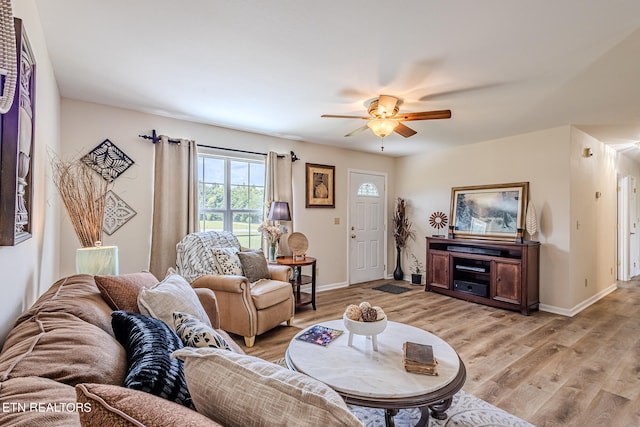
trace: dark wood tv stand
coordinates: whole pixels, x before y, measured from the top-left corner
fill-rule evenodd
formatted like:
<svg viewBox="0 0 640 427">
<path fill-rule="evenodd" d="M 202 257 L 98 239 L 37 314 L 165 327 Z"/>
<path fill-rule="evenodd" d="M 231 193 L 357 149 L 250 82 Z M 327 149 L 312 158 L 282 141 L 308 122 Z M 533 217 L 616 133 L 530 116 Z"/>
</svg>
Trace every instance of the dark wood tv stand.
<svg viewBox="0 0 640 427">
<path fill-rule="evenodd" d="M 461 239 L 452 239 L 440 237 L 426 237 L 427 251 L 427 277 L 425 290 L 435 292 L 478 303 L 501 308 L 519 311 L 527 316 L 531 310 L 537 310 L 539 305 L 539 242 L 527 241 L 520 243 L 501 241 Z"/>
</svg>

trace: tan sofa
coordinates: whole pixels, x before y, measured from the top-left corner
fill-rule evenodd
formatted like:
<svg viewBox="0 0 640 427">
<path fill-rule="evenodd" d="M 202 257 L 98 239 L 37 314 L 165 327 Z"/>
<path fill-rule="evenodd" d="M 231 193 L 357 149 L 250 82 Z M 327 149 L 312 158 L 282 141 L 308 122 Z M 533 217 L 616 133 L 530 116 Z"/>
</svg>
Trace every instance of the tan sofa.
<svg viewBox="0 0 640 427">
<path fill-rule="evenodd" d="M 291 284 L 289 282 L 292 272 L 291 267 L 271 264 L 267 266 L 270 277 L 253 283 L 246 276 L 224 274 L 215 259 L 214 248 L 232 248 L 240 251 L 241 247 L 239 241 L 232 233 L 211 231 L 193 233 L 184 237 L 177 245 L 177 259 L 176 264 L 177 272 L 187 279 L 194 288 L 208 288 L 215 292 L 218 303 L 221 328 L 228 332 L 243 336 L 247 347 L 252 347 L 255 342 L 255 337 L 284 322 L 290 326 L 294 323 L 295 301 Z"/>
<path fill-rule="evenodd" d="M 189 392 L 198 411 L 145 392 L 123 387 L 128 368 L 127 351 L 115 337 L 112 325 L 112 315 L 116 292 L 106 294 L 104 279 L 85 275 L 73 275 L 57 281 L 30 308 L 20 315 L 5 341 L 0 356 L 0 426 L 86 426 L 135 426 L 160 427 L 180 425 L 193 427 L 263 425 L 297 426 L 301 425 L 348 426 L 362 426 L 337 393 L 316 380 L 248 355 L 219 327 L 216 295 L 209 289 L 194 289 L 211 324 L 229 345 L 232 351 L 225 349 L 184 347 L 173 354 L 184 362 L 184 370 Z M 137 290 L 128 301 L 129 311 L 120 303 L 115 304 L 123 316 L 137 308 L 142 292 Z M 124 276 L 108 276 L 112 281 L 121 282 Z M 151 275 L 152 284 L 144 283 L 150 290 L 158 281 Z"/>
<path fill-rule="evenodd" d="M 101 420 L 107 425 L 115 425 L 115 419 L 122 425 L 137 425 L 130 420 L 138 420 L 145 425 L 150 426 L 179 425 L 216 426 L 220 424 L 183 406 L 150 394 L 122 388 L 127 366 L 126 352 L 114 336 L 111 324 L 112 310 L 104 300 L 92 276 L 86 275 L 74 275 L 58 281 L 38 299 L 36 303 L 19 317 L 4 343 L 0 358 L 0 425 L 23 426 L 69 426 L 80 425 L 80 416 L 85 415 L 84 409 L 90 409 L 94 416 L 98 410 L 102 410 Z M 214 327 L 219 327 L 215 296 L 210 290 L 195 290 Z M 236 352 L 244 353 L 224 332 L 219 330 Z M 84 400 L 82 404 L 76 397 L 76 385 L 81 390 Z"/>
</svg>

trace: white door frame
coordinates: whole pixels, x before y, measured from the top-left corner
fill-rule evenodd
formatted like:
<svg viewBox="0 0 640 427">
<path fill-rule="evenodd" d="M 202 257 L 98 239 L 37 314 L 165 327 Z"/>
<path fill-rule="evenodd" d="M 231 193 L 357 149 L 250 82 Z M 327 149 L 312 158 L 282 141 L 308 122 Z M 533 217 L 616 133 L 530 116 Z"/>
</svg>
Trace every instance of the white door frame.
<svg viewBox="0 0 640 427">
<path fill-rule="evenodd" d="M 638 231 L 637 208 L 636 180 L 634 176 L 627 175 L 618 177 L 617 198 L 617 220 L 618 224 L 617 247 L 617 280 L 626 281 L 639 274 L 638 245 Z"/>
<path fill-rule="evenodd" d="M 347 284 L 351 285 L 351 257 L 350 244 L 351 236 L 350 224 L 351 218 L 351 204 L 353 195 L 351 193 L 351 177 L 352 173 L 358 173 L 382 176 L 384 179 L 384 187 L 385 187 L 383 216 L 384 236 L 383 250 L 385 255 L 384 264 L 383 279 L 388 276 L 387 264 L 388 266 L 388 208 L 388 174 L 384 172 L 349 168 L 347 186 L 348 190 L 347 211 L 347 225 L 345 233 L 346 239 L 346 245 L 347 261 L 346 265 L 347 271 Z"/>
</svg>

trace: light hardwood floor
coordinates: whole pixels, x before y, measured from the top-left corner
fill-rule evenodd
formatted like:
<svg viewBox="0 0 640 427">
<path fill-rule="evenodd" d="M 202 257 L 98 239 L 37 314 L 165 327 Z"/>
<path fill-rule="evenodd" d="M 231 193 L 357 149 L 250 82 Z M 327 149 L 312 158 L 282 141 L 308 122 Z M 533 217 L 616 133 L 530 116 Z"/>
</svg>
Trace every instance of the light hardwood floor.
<svg viewBox="0 0 640 427">
<path fill-rule="evenodd" d="M 390 280 L 381 280 L 318 293 L 316 312 L 309 306 L 297 310 L 293 328 L 283 325 L 257 337 L 255 346 L 250 349 L 243 347 L 247 353 L 268 360 L 274 360 L 283 357 L 289 341 L 301 329 L 322 321 L 340 318 L 347 304 L 367 301 L 384 309 L 389 319 L 422 328 L 443 338 L 459 353 L 467 368 L 467 378 L 464 390 L 537 426 L 640 426 L 640 285 L 632 283 L 617 290 L 572 318 L 537 311 L 529 316 L 476 304 L 425 291 L 423 287 Z M 412 290 L 396 295 L 371 289 L 383 283 L 394 283 Z M 241 346 L 242 338 L 233 336 Z"/>
</svg>

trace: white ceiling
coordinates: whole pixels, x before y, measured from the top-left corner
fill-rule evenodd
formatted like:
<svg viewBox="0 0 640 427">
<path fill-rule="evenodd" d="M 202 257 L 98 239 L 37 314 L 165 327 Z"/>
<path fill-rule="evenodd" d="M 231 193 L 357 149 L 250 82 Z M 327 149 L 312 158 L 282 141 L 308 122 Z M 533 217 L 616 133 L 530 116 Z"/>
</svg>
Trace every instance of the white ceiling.
<svg viewBox="0 0 640 427">
<path fill-rule="evenodd" d="M 385 154 L 395 156 L 477 142 L 563 125 L 575 125 L 602 141 L 633 154 L 632 143 L 640 139 L 640 0 L 539 0 L 526 2 L 509 0 L 346 0 L 339 2 L 300 0 L 249 1 L 195 0 L 36 0 L 60 92 L 65 97 L 275 136 L 379 153 L 380 141 L 370 130 L 349 138 L 342 136 L 364 124 L 361 120 L 320 118 L 321 114 L 366 115 L 366 102 L 380 94 L 396 95 L 404 100 L 400 112 L 452 109 L 452 119 L 406 122 L 419 133 L 407 139 L 395 134 L 385 138 Z"/>
</svg>

